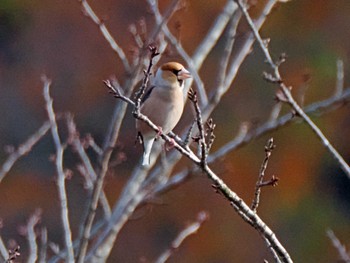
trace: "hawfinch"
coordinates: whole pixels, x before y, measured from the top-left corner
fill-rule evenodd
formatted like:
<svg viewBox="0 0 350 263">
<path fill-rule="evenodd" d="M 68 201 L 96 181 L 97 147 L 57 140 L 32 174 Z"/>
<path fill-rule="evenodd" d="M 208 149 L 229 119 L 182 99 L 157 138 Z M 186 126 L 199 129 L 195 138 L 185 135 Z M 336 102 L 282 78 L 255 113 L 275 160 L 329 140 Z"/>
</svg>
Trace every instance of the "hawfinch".
<svg viewBox="0 0 350 263">
<path fill-rule="evenodd" d="M 182 114 L 184 106 L 184 80 L 191 77 L 191 75 L 184 67 L 184 66 L 176 62 L 169 62 L 162 65 L 157 71 L 152 86 L 148 89 L 143 98 L 140 110 L 142 114 L 148 117 L 154 124 L 158 126 L 161 131 L 166 134 L 170 132 L 177 124 Z M 150 163 L 150 156 L 153 143 L 157 136 L 157 132 L 152 129 L 144 122 L 140 120 L 136 120 L 136 128 L 143 144 L 143 154 L 142 165 L 147 167 Z"/>
</svg>

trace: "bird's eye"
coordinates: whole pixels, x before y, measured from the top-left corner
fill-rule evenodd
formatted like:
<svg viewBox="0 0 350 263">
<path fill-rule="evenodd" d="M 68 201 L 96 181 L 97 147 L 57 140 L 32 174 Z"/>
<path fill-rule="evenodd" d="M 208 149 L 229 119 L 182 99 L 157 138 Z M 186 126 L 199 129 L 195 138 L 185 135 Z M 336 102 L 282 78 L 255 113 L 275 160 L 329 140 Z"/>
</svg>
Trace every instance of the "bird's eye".
<svg viewBox="0 0 350 263">
<path fill-rule="evenodd" d="M 177 77 L 178 73 L 182 70 L 179 70 L 173 69 L 172 71 Z"/>
</svg>

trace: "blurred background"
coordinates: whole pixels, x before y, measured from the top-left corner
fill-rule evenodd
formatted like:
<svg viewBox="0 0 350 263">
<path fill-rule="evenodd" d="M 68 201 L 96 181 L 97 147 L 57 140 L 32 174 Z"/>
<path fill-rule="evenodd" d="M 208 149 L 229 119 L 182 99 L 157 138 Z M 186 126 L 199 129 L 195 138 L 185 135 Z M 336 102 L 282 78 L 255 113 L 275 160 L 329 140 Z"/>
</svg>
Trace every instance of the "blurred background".
<svg viewBox="0 0 350 263">
<path fill-rule="evenodd" d="M 115 101 L 101 81 L 115 75 L 122 83 L 126 76 L 121 62 L 103 38 L 97 27 L 82 13 L 79 1 L 59 0 L 50 1 L 40 0 L 27 1 L 13 0 L 0 0 L 0 165 L 6 160 L 8 145 L 18 146 L 37 130 L 47 118 L 40 77 L 45 74 L 52 79 L 51 93 L 56 112 L 72 112 L 81 135 L 91 134 L 97 143 L 102 145 L 112 114 Z M 252 199 L 259 169 L 264 156 L 264 144 L 273 135 L 277 147 L 272 154 L 266 176 L 276 175 L 281 179 L 277 188 L 263 188 L 259 215 L 274 231 L 296 262 L 337 262 L 338 255 L 325 233 L 330 227 L 344 244 L 350 246 L 350 181 L 306 125 L 299 122 L 256 140 L 213 165 L 213 170 L 249 204 Z M 265 258 L 272 260 L 264 243 L 257 233 L 236 214 L 225 199 L 214 192 L 208 179 L 199 175 L 184 185 L 159 197 L 158 204 L 141 208 L 121 232 L 108 262 L 151 262 L 167 248 L 178 232 L 204 209 L 211 217 L 196 234 L 188 239 L 168 262 L 261 262 Z M 270 49 L 275 58 L 284 51 L 289 57 L 281 68 L 283 77 L 298 99 L 298 93 L 305 92 L 305 105 L 329 97 L 334 93 L 336 80 L 336 60 L 343 59 L 345 68 L 345 86 L 349 84 L 350 53 L 350 0 L 327 1 L 301 0 L 278 5 L 268 18 L 261 31 L 263 37 L 271 38 Z M 50 136 L 45 136 L 28 155 L 18 161 L 0 185 L 0 216 L 2 220 L 1 235 L 7 245 L 16 242 L 21 245 L 22 255 L 17 262 L 24 262 L 27 249 L 27 242 L 20 230 L 37 207 L 42 209 L 41 226 L 47 226 L 49 240 L 62 246 L 63 237 L 60 220 L 55 168 L 49 159 L 55 150 Z M 275 87 L 261 79 L 262 72 L 267 69 L 259 48 L 255 47 L 242 66 L 232 88 L 212 115 L 217 126 L 214 150 L 235 136 L 241 123 L 247 121 L 256 126 L 267 119 L 274 104 Z M 154 20 L 145 1 L 141 0 L 88 1 L 130 58 L 133 42 L 127 27 L 144 19 L 148 28 L 152 28 Z M 180 36 L 181 42 L 189 54 L 193 53 L 226 1 L 187 0 L 185 7 L 170 19 L 169 27 Z M 124 123 L 115 152 L 125 157 L 121 163 L 112 168 L 106 179 L 105 189 L 112 206 L 117 199 L 121 190 L 141 155 L 141 147 L 134 147 L 134 118 L 129 114 Z M 350 164 L 350 107 L 346 106 L 313 119 L 345 159 Z M 65 154 L 65 168 L 73 170 L 73 177 L 67 183 L 72 229 L 76 236 L 84 209 L 86 197 L 83 187 L 83 181 L 76 168 L 78 158 L 68 150 Z M 200 73 L 208 91 L 213 88 L 218 60 L 216 54 L 221 51 L 219 46 L 213 51 Z M 170 49 L 162 60 L 180 60 L 175 51 Z M 252 14 L 257 14 L 264 1 L 257 1 L 257 6 L 251 9 Z M 250 29 L 241 24 L 237 34 L 242 34 Z M 60 122 L 62 137 L 66 138 L 65 123 Z M 170 2 L 163 0 L 159 2 L 163 11 Z M 191 110 L 187 106 L 185 116 L 192 116 Z M 188 161 L 182 161 L 181 166 L 189 165 Z M 185 126 L 181 121 L 176 130 Z"/>
</svg>

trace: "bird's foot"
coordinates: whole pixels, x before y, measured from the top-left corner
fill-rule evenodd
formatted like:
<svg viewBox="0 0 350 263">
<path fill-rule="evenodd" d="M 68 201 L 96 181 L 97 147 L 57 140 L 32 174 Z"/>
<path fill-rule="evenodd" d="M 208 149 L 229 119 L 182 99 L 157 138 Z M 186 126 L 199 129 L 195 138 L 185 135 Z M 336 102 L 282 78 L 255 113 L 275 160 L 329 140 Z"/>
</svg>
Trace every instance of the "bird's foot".
<svg viewBox="0 0 350 263">
<path fill-rule="evenodd" d="M 158 130 L 156 136 L 157 140 L 163 132 L 162 127 L 158 126 Z"/>
<path fill-rule="evenodd" d="M 167 141 L 165 145 L 165 150 L 168 151 L 174 148 L 175 144 L 175 140 L 172 138 L 171 137 L 169 142 Z"/>
</svg>

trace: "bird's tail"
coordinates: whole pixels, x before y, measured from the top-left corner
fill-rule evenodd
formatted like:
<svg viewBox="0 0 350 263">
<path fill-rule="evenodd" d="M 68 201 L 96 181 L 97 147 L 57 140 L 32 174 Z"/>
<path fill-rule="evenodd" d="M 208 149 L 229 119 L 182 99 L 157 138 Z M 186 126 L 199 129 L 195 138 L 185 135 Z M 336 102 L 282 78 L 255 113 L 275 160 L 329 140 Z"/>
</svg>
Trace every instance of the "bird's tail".
<svg viewBox="0 0 350 263">
<path fill-rule="evenodd" d="M 143 155 L 142 164 L 144 166 L 149 166 L 150 164 L 150 157 L 152 148 L 155 138 L 151 138 L 153 139 L 148 139 L 144 140 L 144 151 Z"/>
</svg>

